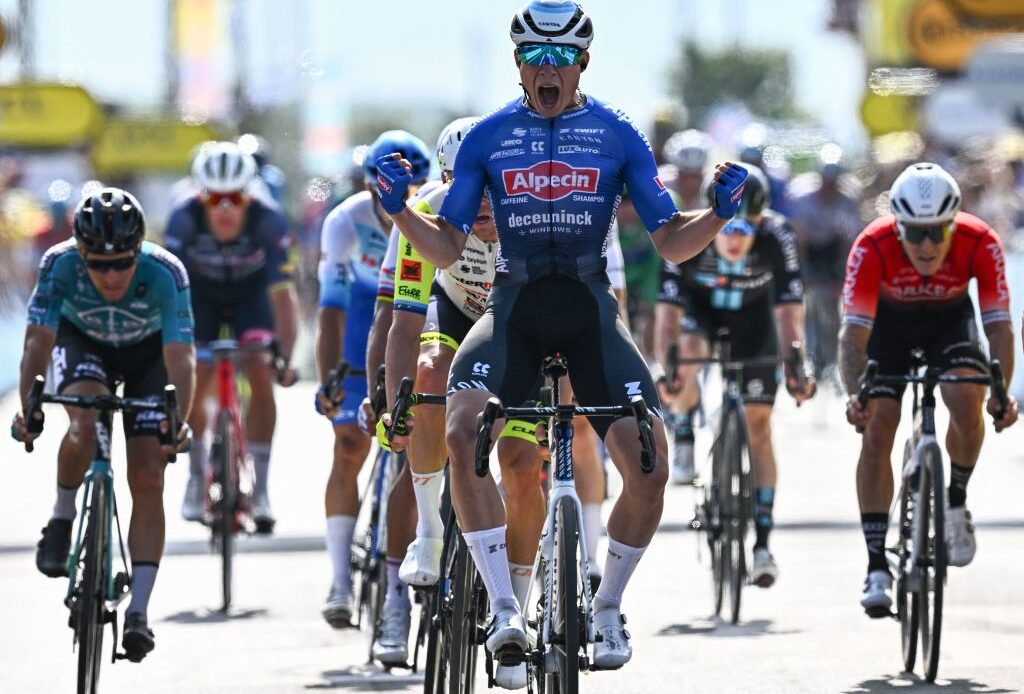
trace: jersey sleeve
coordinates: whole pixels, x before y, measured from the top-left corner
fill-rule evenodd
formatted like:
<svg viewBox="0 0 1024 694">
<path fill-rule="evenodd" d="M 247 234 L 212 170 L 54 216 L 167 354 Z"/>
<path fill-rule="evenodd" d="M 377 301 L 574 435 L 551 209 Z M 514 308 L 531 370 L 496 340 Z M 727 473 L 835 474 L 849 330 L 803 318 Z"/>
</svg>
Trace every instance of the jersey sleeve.
<svg viewBox="0 0 1024 694">
<path fill-rule="evenodd" d="M 394 301 L 395 279 L 395 274 L 400 233 L 395 225 L 391 231 L 387 248 L 378 278 L 377 301 L 390 303 Z"/>
<path fill-rule="evenodd" d="M 467 235 L 472 232 L 472 225 L 479 209 L 487 181 L 486 161 L 483 155 L 490 140 L 490 136 L 495 128 L 478 125 L 469 131 L 459 150 L 454 166 L 453 182 L 438 213 L 441 218 Z"/>
<path fill-rule="evenodd" d="M 287 220 L 283 214 L 275 208 L 267 207 L 265 212 L 264 231 L 262 240 L 266 256 L 266 267 L 268 288 L 272 291 L 279 285 L 292 282 L 294 278 L 294 264 L 290 256 L 291 246 L 291 238 Z"/>
<path fill-rule="evenodd" d="M 68 260 L 62 260 L 65 252 L 64 243 L 49 249 L 41 259 L 37 281 L 28 304 L 28 324 L 44 326 L 56 330 L 59 324 L 62 306 L 69 286 L 61 276 L 59 265 L 66 264 Z"/>
<path fill-rule="evenodd" d="M 397 243 L 394 296 L 394 309 L 426 315 L 435 267 L 420 255 L 413 246 L 403 235 L 399 235 Z M 416 211 L 428 214 L 433 214 L 432 208 L 427 200 L 422 200 L 413 207 Z"/>
<path fill-rule="evenodd" d="M 624 178 L 635 208 L 648 231 L 652 233 L 668 221 L 678 210 L 669 192 L 659 177 L 655 160 L 649 142 L 646 137 L 625 114 L 618 112 L 618 120 L 613 123 L 621 143 L 624 160 Z"/>
<path fill-rule="evenodd" d="M 626 280 L 623 254 L 619 238 L 619 228 L 617 220 L 613 220 L 608 239 L 607 260 L 606 268 L 610 284 L 613 289 L 626 290 Z"/>
<path fill-rule="evenodd" d="M 872 329 L 876 315 L 882 276 L 882 263 L 879 251 L 865 234 L 861 234 L 851 250 L 847 262 L 843 292 L 843 313 L 842 324 L 847 325 L 858 325 Z"/>
<path fill-rule="evenodd" d="M 175 343 L 194 344 L 194 318 L 192 309 L 189 278 L 183 265 L 175 256 L 160 249 L 156 249 L 151 256 L 158 264 L 162 271 L 159 276 L 163 277 L 158 288 L 160 299 L 161 339 L 164 345 Z"/>
<path fill-rule="evenodd" d="M 349 214 L 343 209 L 337 208 L 328 215 L 323 224 L 321 236 L 321 256 L 318 272 L 320 287 L 319 307 L 329 307 L 344 311 L 348 309 L 351 293 L 352 278 L 349 266 L 349 259 L 357 240 L 355 225 Z"/>
<path fill-rule="evenodd" d="M 1000 239 L 992 229 L 988 228 L 974 255 L 972 273 L 976 277 L 982 324 L 1011 321 L 1009 310 L 1009 290 L 1005 272 L 1005 257 Z"/>
<path fill-rule="evenodd" d="M 772 267 L 774 282 L 774 294 L 775 304 L 802 303 L 804 290 L 802 281 L 798 247 L 794 230 L 789 223 L 782 219 L 772 227 L 770 235 L 774 242 Z"/>
</svg>

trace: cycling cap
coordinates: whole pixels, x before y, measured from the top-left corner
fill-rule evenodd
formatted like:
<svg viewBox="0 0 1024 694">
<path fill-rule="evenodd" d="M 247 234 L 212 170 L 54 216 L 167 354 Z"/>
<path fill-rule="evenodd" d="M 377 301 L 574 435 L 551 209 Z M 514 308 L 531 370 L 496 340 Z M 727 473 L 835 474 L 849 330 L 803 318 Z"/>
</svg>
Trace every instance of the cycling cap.
<svg viewBox="0 0 1024 694">
<path fill-rule="evenodd" d="M 952 220 L 961 207 L 961 190 L 952 176 L 938 165 L 933 163 L 917 163 L 907 167 L 895 180 L 890 191 L 890 207 L 900 223 L 914 225 L 928 225 L 941 224 Z"/>
<path fill-rule="evenodd" d="M 463 140 L 469 130 L 481 120 L 479 117 L 463 117 L 450 122 L 442 131 L 437 142 L 437 154 L 439 166 L 442 171 L 453 171 L 456 157 Z"/>
<path fill-rule="evenodd" d="M 369 147 L 364 156 L 363 163 L 363 171 L 367 181 L 376 182 L 377 172 L 376 162 L 380 157 L 398 152 L 412 165 L 411 175 L 413 184 L 420 184 L 426 181 L 430 170 L 431 158 L 427 145 L 419 138 L 403 130 L 390 130 L 382 133 Z"/>
<path fill-rule="evenodd" d="M 770 186 L 767 177 L 761 169 L 751 164 L 743 163 L 738 165 L 748 170 L 748 176 L 744 184 L 740 205 L 735 216 L 739 219 L 746 217 L 761 215 L 770 205 Z M 714 174 L 710 174 L 705 181 L 705 195 L 711 206 L 715 206 L 714 179 Z"/>
<path fill-rule="evenodd" d="M 75 210 L 73 221 L 73 234 L 77 243 L 89 253 L 109 255 L 138 250 L 144 238 L 146 227 L 144 214 L 141 206 L 134 196 L 122 189 L 109 187 L 102 189 L 93 195 L 82 198 Z"/>
<path fill-rule="evenodd" d="M 510 35 L 516 46 L 531 43 L 549 43 L 573 45 L 584 50 L 588 49 L 593 39 L 593 31 L 592 22 L 579 4 L 570 0 L 533 0 L 519 11 L 512 21 Z"/>
<path fill-rule="evenodd" d="M 703 172 L 708 160 L 711 146 L 710 136 L 703 132 L 692 128 L 672 135 L 665 144 L 663 150 L 663 155 L 666 161 L 674 165 L 679 169 L 685 171 Z"/>
<path fill-rule="evenodd" d="M 237 143 L 224 141 L 215 143 L 202 150 L 193 163 L 192 174 L 197 186 L 206 191 L 216 193 L 228 193 L 244 190 L 256 175 L 257 167 L 255 159 L 240 148 Z"/>
</svg>

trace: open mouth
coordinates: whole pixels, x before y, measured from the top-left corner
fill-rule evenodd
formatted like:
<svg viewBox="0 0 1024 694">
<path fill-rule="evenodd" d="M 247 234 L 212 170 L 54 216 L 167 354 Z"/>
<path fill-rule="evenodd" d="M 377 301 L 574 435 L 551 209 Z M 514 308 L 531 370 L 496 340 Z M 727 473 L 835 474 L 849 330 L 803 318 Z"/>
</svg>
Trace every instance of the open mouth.
<svg viewBox="0 0 1024 694">
<path fill-rule="evenodd" d="M 556 86 L 542 86 L 538 86 L 537 94 L 541 106 L 548 109 L 557 107 L 560 100 L 560 88 Z"/>
<path fill-rule="evenodd" d="M 473 224 L 476 225 L 482 225 L 487 224 L 492 221 L 492 216 L 488 214 L 478 214 L 475 218 Z"/>
</svg>

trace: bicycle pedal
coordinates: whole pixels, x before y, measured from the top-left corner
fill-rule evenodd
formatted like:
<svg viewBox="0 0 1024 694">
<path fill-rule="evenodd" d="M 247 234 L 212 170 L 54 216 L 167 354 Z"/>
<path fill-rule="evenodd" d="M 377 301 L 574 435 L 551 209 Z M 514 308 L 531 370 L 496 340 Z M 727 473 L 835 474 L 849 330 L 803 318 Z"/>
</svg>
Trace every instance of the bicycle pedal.
<svg viewBox="0 0 1024 694">
<path fill-rule="evenodd" d="M 516 666 L 522 663 L 527 659 L 525 653 L 520 647 L 513 645 L 503 647 L 493 654 L 495 660 L 501 665 L 507 667 Z"/>
<path fill-rule="evenodd" d="M 880 619 L 892 617 L 899 617 L 890 608 L 884 607 L 872 607 L 870 608 L 865 608 L 865 612 L 871 619 Z"/>
</svg>

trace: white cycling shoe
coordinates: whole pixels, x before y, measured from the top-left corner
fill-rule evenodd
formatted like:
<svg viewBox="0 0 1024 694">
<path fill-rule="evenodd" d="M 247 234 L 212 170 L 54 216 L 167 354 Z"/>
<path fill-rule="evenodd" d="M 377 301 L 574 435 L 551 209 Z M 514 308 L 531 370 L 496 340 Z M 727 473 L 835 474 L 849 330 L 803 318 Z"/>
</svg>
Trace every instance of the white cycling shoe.
<svg viewBox="0 0 1024 694">
<path fill-rule="evenodd" d="M 443 549 L 443 540 L 432 538 L 416 538 L 408 547 L 407 551 L 399 570 L 399 577 L 405 584 L 413 586 L 429 586 L 438 582 L 440 574 L 440 562 Z"/>
<path fill-rule="evenodd" d="M 962 567 L 970 564 L 975 555 L 977 547 L 971 515 L 965 506 L 954 508 L 949 508 L 946 520 L 946 537 L 948 552 L 948 562 L 950 566 Z"/>
<path fill-rule="evenodd" d="M 753 566 L 751 572 L 751 582 L 755 585 L 762 588 L 768 588 L 772 586 L 778 577 L 779 570 L 774 558 L 767 548 L 761 547 L 756 547 L 753 551 Z"/>
<path fill-rule="evenodd" d="M 372 656 L 383 665 L 406 665 L 408 658 L 408 644 L 411 622 L 411 604 L 400 604 L 393 606 L 386 606 L 381 619 L 378 635 L 372 647 Z"/>
<path fill-rule="evenodd" d="M 528 675 L 526 661 L 516 665 L 505 666 L 507 665 L 496 664 L 494 675 L 494 683 L 499 687 L 510 690 L 524 689 L 528 683 Z"/>
<path fill-rule="evenodd" d="M 594 612 L 594 623 L 596 634 L 596 642 L 594 646 L 594 657 L 593 668 L 598 669 L 619 669 L 632 658 L 632 648 L 629 643 L 630 635 L 625 626 L 626 620 L 618 608 L 610 608 Z"/>
<path fill-rule="evenodd" d="M 893 577 L 885 570 L 875 570 L 868 573 L 865 582 L 860 603 L 870 617 L 875 618 L 888 617 L 891 613 L 892 599 L 891 595 L 893 582 Z"/>
<path fill-rule="evenodd" d="M 524 654 L 528 649 L 528 641 L 525 620 L 518 610 L 513 607 L 507 607 L 494 614 L 487 632 L 486 648 L 500 663 L 502 651 L 513 652 L 517 650 Z"/>
<path fill-rule="evenodd" d="M 351 588 L 332 585 L 327 599 L 322 609 L 322 615 L 327 623 L 336 630 L 353 626 L 351 622 L 353 614 Z"/>
<path fill-rule="evenodd" d="M 694 455 L 694 440 L 677 438 L 674 442 L 670 476 L 671 482 L 675 485 L 689 485 L 693 483 L 696 477 Z"/>
<path fill-rule="evenodd" d="M 182 517 L 187 521 L 198 522 L 203 520 L 204 514 L 204 501 L 205 487 L 204 480 L 201 475 L 191 475 L 188 480 L 181 510 Z"/>
</svg>

